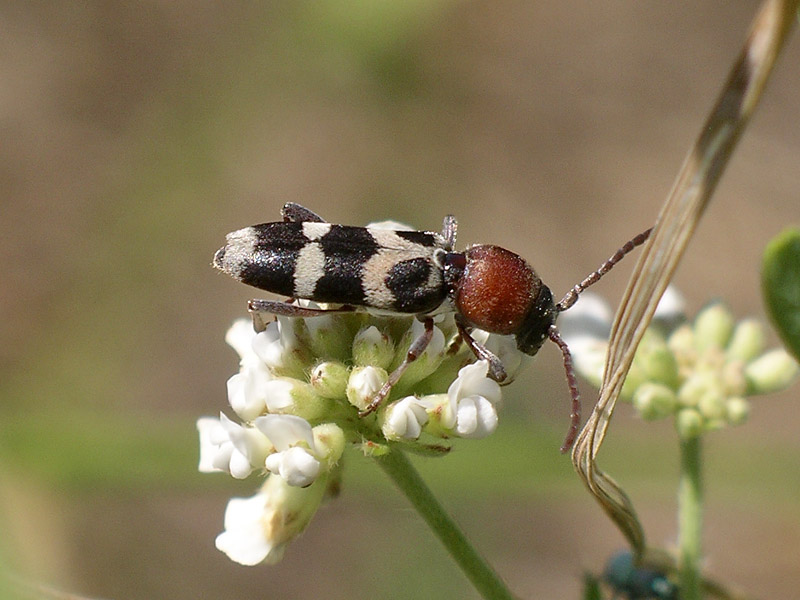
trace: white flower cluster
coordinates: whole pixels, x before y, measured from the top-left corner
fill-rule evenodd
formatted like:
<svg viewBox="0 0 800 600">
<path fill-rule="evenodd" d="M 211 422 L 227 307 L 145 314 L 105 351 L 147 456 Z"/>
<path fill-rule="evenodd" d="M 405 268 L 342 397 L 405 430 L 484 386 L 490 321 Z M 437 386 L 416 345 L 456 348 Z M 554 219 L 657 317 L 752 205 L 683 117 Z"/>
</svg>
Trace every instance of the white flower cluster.
<svg viewBox="0 0 800 600">
<path fill-rule="evenodd" d="M 748 396 L 770 393 L 784 389 L 794 381 L 800 371 L 797 362 L 782 348 L 765 351 L 765 334 L 763 326 L 757 320 L 749 319 L 736 323 L 729 309 L 721 303 L 708 304 L 690 324 L 685 317 L 682 298 L 674 289 L 668 288 L 658 308 L 653 322 L 641 342 L 622 390 L 622 399 L 631 401 L 643 418 L 652 420 L 674 415 L 679 433 L 685 437 L 693 437 L 714 429 L 744 423 L 749 413 Z M 597 388 L 601 384 L 611 322 L 611 309 L 597 296 L 586 292 L 575 306 L 563 315 L 560 322 L 561 335 L 570 346 L 576 370 Z"/>
<path fill-rule="evenodd" d="M 488 377 L 487 361 L 476 361 L 466 345 L 460 342 L 452 315 L 438 316 L 431 342 L 419 358 L 411 363 L 376 414 L 362 418 L 358 416 L 406 356 L 409 345 L 422 331 L 423 323 L 412 317 L 376 317 L 361 312 L 306 318 L 277 317 L 263 332 L 255 333 L 249 321 L 236 321 L 225 338 L 240 356 L 240 371 L 228 380 L 228 401 L 240 423 L 225 416 L 200 418 L 197 425 L 200 436 L 200 472 L 223 471 L 241 480 L 254 472 L 268 475 L 258 494 L 248 499 L 234 498 L 229 502 L 224 519 L 225 530 L 215 544 L 233 560 L 245 565 L 279 561 L 286 545 L 304 529 L 326 495 L 327 484 L 336 481 L 340 458 L 347 444 L 360 445 L 365 452 L 378 453 L 390 444 L 427 446 L 429 438 L 482 438 L 495 431 L 501 394 L 499 385 Z M 475 336 L 503 359 L 512 378 L 523 361 L 511 338 L 475 332 Z"/>
</svg>

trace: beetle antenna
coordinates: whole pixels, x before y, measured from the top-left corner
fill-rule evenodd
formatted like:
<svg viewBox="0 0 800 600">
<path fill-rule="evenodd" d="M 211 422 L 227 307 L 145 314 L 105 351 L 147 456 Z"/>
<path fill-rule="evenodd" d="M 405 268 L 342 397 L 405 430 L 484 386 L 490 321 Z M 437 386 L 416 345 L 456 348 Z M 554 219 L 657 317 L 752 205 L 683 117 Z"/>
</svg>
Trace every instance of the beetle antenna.
<svg viewBox="0 0 800 600">
<path fill-rule="evenodd" d="M 571 354 L 566 342 L 562 338 L 555 324 L 548 327 L 548 338 L 558 345 L 562 353 L 568 386 L 571 394 L 572 404 L 570 417 L 571 421 L 569 429 L 560 449 L 562 453 L 568 452 L 572 447 L 577 436 L 580 423 L 581 409 L 581 400 Z"/>
<path fill-rule="evenodd" d="M 626 255 L 634 249 L 642 244 L 649 238 L 652 228 L 650 228 L 634 237 L 619 249 L 610 257 L 595 271 L 590 274 L 567 293 L 556 306 L 556 309 L 559 313 L 572 307 L 578 299 L 579 294 L 587 288 L 595 283 L 621 260 Z"/>
</svg>

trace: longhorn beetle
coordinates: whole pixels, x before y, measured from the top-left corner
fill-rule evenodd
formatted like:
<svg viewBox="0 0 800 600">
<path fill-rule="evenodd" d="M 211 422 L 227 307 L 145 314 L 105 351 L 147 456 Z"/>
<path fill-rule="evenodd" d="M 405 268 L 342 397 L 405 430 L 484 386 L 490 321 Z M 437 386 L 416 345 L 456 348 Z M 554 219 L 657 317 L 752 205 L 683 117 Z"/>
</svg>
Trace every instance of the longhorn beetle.
<svg viewBox="0 0 800 600">
<path fill-rule="evenodd" d="M 433 336 L 434 314 L 453 310 L 459 335 L 477 357 L 489 361 L 488 376 L 501 383 L 508 377 L 500 359 L 470 335 L 474 327 L 496 334 L 514 335 L 519 351 L 534 356 L 548 337 L 561 351 L 572 400 L 571 425 L 561 449 L 565 453 L 573 444 L 580 421 L 580 400 L 571 355 L 555 324 L 558 314 L 574 305 L 582 291 L 596 282 L 628 253 L 648 239 L 650 230 L 635 236 L 555 304 L 551 291 L 522 257 L 495 245 L 474 245 L 461 252 L 454 252 L 457 224 L 452 214 L 445 217 L 442 232 L 402 231 L 329 224 L 314 212 L 290 202 L 282 208 L 283 221 L 250 226 L 228 234 L 225 245 L 214 256 L 213 265 L 246 284 L 284 296 L 342 305 L 335 309 L 307 308 L 285 302 L 254 299 L 247 304 L 257 331 L 264 331 L 263 313 L 304 318 L 357 310 L 413 314 L 424 322 L 423 333 L 411 343 L 406 356 L 360 415 L 364 416 L 376 410 L 412 362 L 423 353 Z"/>
</svg>

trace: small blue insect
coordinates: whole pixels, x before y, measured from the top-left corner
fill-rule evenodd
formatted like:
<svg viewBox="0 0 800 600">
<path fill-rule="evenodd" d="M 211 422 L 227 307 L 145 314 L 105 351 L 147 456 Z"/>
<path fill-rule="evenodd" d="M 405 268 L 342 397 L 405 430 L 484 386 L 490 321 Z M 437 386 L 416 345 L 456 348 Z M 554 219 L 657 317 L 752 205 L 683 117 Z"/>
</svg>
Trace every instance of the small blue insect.
<svg viewBox="0 0 800 600">
<path fill-rule="evenodd" d="M 666 575 L 650 568 L 637 567 L 632 553 L 628 551 L 622 551 L 612 557 L 607 564 L 603 576 L 604 581 L 609 584 L 614 591 L 614 598 L 625 598 L 629 600 L 679 600 L 678 586 L 668 579 Z"/>
</svg>

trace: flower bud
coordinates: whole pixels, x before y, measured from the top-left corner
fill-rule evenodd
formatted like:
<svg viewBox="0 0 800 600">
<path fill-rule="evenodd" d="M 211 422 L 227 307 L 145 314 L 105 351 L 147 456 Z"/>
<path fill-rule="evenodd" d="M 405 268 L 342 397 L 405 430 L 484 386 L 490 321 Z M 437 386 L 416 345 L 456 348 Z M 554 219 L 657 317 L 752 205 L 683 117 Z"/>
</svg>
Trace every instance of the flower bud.
<svg viewBox="0 0 800 600">
<path fill-rule="evenodd" d="M 307 420 L 314 420 L 325 414 L 330 409 L 330 401 L 323 398 L 316 394 L 311 384 L 292 378 L 276 378 L 268 382 L 264 387 L 268 411 L 272 413 L 296 415 Z"/>
<path fill-rule="evenodd" d="M 729 309 L 723 303 L 717 302 L 706 307 L 697 315 L 694 326 L 696 348 L 701 352 L 711 347 L 720 348 L 725 348 L 731 338 L 734 326 L 734 318 Z"/>
<path fill-rule="evenodd" d="M 266 469 L 284 479 L 290 486 L 301 487 L 306 487 L 312 484 L 320 473 L 321 467 L 320 463 L 308 449 L 295 446 L 284 451 L 271 454 L 266 457 L 265 464 Z"/>
<path fill-rule="evenodd" d="M 672 332 L 667 341 L 667 345 L 676 358 L 679 369 L 692 365 L 696 359 L 697 353 L 695 345 L 695 333 L 690 325 L 686 324 L 680 326 Z"/>
<path fill-rule="evenodd" d="M 690 408 L 684 408 L 678 412 L 676 420 L 676 427 L 680 436 L 685 439 L 696 437 L 702 433 L 704 429 L 704 422 L 702 416 L 697 410 Z"/>
<path fill-rule="evenodd" d="M 346 395 L 349 402 L 360 410 L 364 410 L 370 403 L 375 395 L 382 387 L 384 383 L 388 380 L 388 373 L 383 369 L 370 366 L 356 367 L 351 371 L 346 390 Z"/>
<path fill-rule="evenodd" d="M 726 397 L 722 388 L 716 389 L 709 389 L 699 400 L 697 404 L 697 408 L 700 412 L 707 422 L 719 423 L 725 419 L 727 414 Z"/>
<path fill-rule="evenodd" d="M 775 349 L 764 354 L 747 365 L 744 373 L 748 383 L 748 394 L 764 394 L 779 391 L 787 388 L 798 375 L 798 364 L 789 354 L 782 349 Z"/>
<path fill-rule="evenodd" d="M 654 383 L 643 383 L 636 391 L 633 397 L 633 404 L 639 412 L 643 419 L 650 420 L 654 420 L 673 415 L 678 405 L 675 393 L 668 387 L 662 384 Z"/>
<path fill-rule="evenodd" d="M 388 370 L 395 356 L 395 348 L 393 343 L 389 336 L 373 325 L 363 329 L 358 332 L 353 340 L 352 349 L 353 363 L 358 366 L 366 366 L 370 365 Z"/>
<path fill-rule="evenodd" d="M 726 404 L 726 417 L 728 422 L 732 425 L 739 425 L 744 423 L 749 416 L 750 408 L 749 402 L 744 397 L 730 397 Z"/>
<path fill-rule="evenodd" d="M 724 364 L 721 371 L 721 375 L 725 394 L 730 397 L 744 395 L 747 389 L 747 381 L 744 373 L 745 365 L 742 360 L 736 359 Z"/>
<path fill-rule="evenodd" d="M 660 383 L 673 388 L 677 387 L 679 381 L 677 360 L 668 347 L 664 339 L 658 334 L 652 331 L 647 331 L 643 339 L 635 359 L 639 367 L 643 370 L 644 378 L 650 381 Z"/>
<path fill-rule="evenodd" d="M 263 562 L 274 564 L 282 558 L 286 545 L 300 534 L 308 524 L 320 505 L 326 489 L 326 477 L 319 478 L 312 485 L 303 488 L 289 485 L 282 477 L 272 476 L 268 477 L 261 491 L 251 498 L 231 498 L 225 511 L 224 524 L 225 531 L 216 538 L 216 547 L 227 554 L 231 560 L 244 565 L 253 565 Z"/>
<path fill-rule="evenodd" d="M 315 393 L 324 398 L 337 399 L 345 396 L 347 384 L 349 376 L 349 370 L 343 363 L 336 361 L 327 361 L 318 364 L 311 372 L 310 377 L 310 383 Z"/>
<path fill-rule="evenodd" d="M 750 361 L 757 357 L 763 351 L 765 343 L 765 334 L 764 329 L 761 323 L 754 319 L 747 319 L 738 323 L 735 329 L 731 340 L 726 351 L 727 356 L 731 359 L 737 359 L 746 362 Z"/>
<path fill-rule="evenodd" d="M 316 451 L 316 455 L 320 460 L 327 471 L 331 471 L 338 463 L 344 451 L 346 442 L 343 430 L 338 426 L 332 423 L 326 423 L 313 427 L 313 435 Z"/>
<path fill-rule="evenodd" d="M 424 407 L 416 397 L 408 396 L 388 406 L 384 416 L 382 427 L 382 433 L 388 441 L 417 440 L 421 434 L 423 426 L 428 422 L 428 415 Z"/>
<path fill-rule="evenodd" d="M 722 395 L 724 387 L 719 379 L 713 371 L 699 371 L 692 374 L 683 384 L 678 391 L 678 399 L 681 405 L 685 407 L 697 407 L 702 399 L 710 395 Z"/>
<path fill-rule="evenodd" d="M 342 360 L 348 357 L 349 349 L 349 339 L 346 328 L 339 315 L 323 315 L 303 320 L 308 338 L 308 345 L 313 356 L 322 357 L 334 357 Z"/>
</svg>

